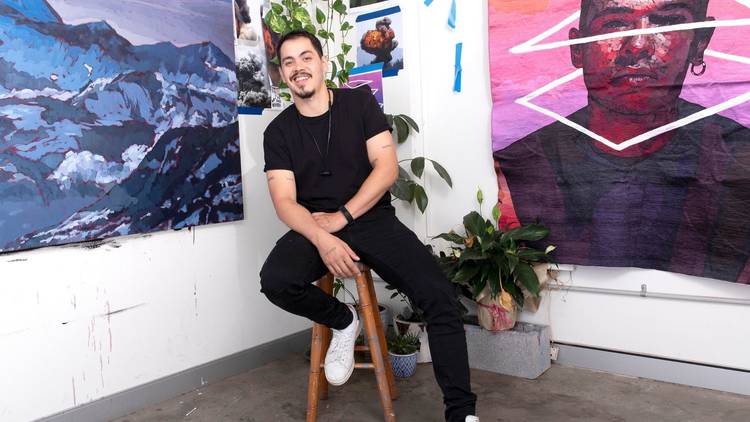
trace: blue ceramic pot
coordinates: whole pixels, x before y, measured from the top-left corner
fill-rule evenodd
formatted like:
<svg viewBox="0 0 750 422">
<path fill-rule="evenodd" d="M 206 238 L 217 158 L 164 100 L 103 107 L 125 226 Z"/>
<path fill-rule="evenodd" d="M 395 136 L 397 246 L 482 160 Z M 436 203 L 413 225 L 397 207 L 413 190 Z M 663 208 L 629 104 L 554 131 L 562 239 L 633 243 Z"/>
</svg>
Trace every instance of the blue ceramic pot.
<svg viewBox="0 0 750 422">
<path fill-rule="evenodd" d="M 415 373 L 417 364 L 417 352 L 411 354 L 405 355 L 396 354 L 389 352 L 390 359 L 394 375 L 401 378 L 411 377 Z"/>
</svg>

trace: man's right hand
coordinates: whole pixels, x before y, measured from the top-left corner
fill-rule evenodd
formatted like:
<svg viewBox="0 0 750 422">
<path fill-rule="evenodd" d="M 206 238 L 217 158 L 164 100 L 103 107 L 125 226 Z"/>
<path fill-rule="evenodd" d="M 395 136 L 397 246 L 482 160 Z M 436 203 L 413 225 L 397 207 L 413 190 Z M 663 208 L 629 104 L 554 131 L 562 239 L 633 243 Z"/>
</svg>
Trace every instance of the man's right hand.
<svg viewBox="0 0 750 422">
<path fill-rule="evenodd" d="M 319 237 L 316 246 L 321 257 L 325 265 L 334 276 L 339 277 L 354 277 L 360 272 L 354 261 L 359 261 L 359 257 L 354 252 L 345 242 L 337 237 L 323 231 Z"/>
</svg>

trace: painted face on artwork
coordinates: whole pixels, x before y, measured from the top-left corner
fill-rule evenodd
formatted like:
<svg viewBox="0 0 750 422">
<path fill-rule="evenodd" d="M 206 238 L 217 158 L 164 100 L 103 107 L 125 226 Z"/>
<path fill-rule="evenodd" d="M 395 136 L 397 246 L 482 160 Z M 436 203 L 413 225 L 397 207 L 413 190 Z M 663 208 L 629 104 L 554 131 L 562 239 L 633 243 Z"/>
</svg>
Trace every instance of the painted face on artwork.
<svg viewBox="0 0 750 422">
<path fill-rule="evenodd" d="M 700 66 L 713 29 L 700 29 L 636 35 L 571 46 L 571 56 L 574 66 L 583 69 L 585 82 L 590 100 L 613 112 L 642 115 L 650 114 L 668 107 L 674 106 L 680 93 L 689 65 L 693 63 Z M 571 29 L 569 38 L 579 38 L 621 31 L 634 30 L 682 24 L 705 20 L 706 0 L 584 0 L 584 6 L 581 18 L 581 29 Z"/>
<path fill-rule="evenodd" d="M 299 37 L 285 41 L 281 48 L 280 61 L 280 65 L 282 79 L 289 87 L 296 98 L 306 99 L 312 97 L 318 89 L 325 89 L 325 82 L 324 77 L 327 66 L 327 60 L 324 56 L 320 56 L 309 39 L 303 37 Z"/>
</svg>

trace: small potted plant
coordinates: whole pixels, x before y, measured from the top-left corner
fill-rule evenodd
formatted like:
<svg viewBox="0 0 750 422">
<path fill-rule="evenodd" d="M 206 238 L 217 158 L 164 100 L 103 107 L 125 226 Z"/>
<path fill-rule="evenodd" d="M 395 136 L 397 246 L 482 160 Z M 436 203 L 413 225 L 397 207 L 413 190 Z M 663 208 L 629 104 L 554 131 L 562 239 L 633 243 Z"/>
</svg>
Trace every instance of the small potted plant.
<svg viewBox="0 0 750 422">
<path fill-rule="evenodd" d="M 398 297 L 406 305 L 401 313 L 394 313 L 393 320 L 393 324 L 395 332 L 401 335 L 409 333 L 413 334 L 419 337 L 421 345 L 417 355 L 417 363 L 427 363 L 431 362 L 431 356 L 429 348 L 425 319 L 423 313 L 419 307 L 404 293 L 392 286 L 387 285 L 385 289 L 393 291 L 390 297 L 392 299 Z"/>
<path fill-rule="evenodd" d="M 463 219 L 464 235 L 452 231 L 435 236 L 452 243 L 447 254 L 441 251 L 437 256 L 437 260 L 449 279 L 462 286 L 463 291 L 478 305 L 478 318 L 480 326 L 491 331 L 509 330 L 515 325 L 517 309 L 523 308 L 526 297 L 538 297 L 541 289 L 539 277 L 537 271 L 541 268 L 546 273 L 548 263 L 553 261 L 549 254 L 554 250 L 555 246 L 547 246 L 544 251 L 536 249 L 531 245 L 546 238 L 550 230 L 542 224 L 531 224 L 508 229 L 501 228 L 497 224 L 500 212 L 496 204 L 492 211 L 493 221 L 483 218 L 481 214 L 482 191 L 478 190 L 477 199 L 480 205 L 480 212 L 473 211 L 465 215 Z M 540 263 L 544 263 L 544 267 L 533 267 Z"/>
<path fill-rule="evenodd" d="M 420 346 L 420 341 L 417 335 L 410 333 L 404 334 L 396 334 L 388 339 L 388 347 L 390 359 L 394 375 L 398 377 L 405 378 L 412 376 L 416 372 L 417 356 L 417 352 Z"/>
</svg>

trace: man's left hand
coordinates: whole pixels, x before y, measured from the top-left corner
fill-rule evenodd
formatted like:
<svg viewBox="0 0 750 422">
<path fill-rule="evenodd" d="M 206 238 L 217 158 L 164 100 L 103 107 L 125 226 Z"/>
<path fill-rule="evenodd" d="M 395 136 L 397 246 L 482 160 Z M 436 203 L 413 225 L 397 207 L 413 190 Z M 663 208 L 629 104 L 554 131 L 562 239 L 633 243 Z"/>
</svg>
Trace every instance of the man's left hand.
<svg viewBox="0 0 750 422">
<path fill-rule="evenodd" d="M 313 218 L 314 218 L 318 225 L 329 233 L 335 233 L 341 230 L 347 225 L 347 221 L 343 214 L 339 211 L 328 213 L 320 212 L 312 213 Z"/>
</svg>

